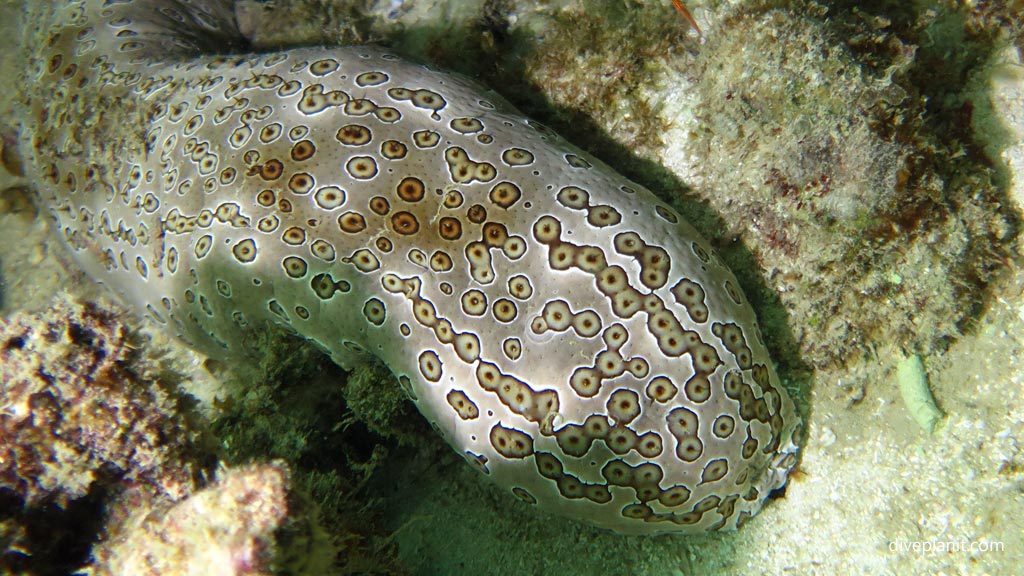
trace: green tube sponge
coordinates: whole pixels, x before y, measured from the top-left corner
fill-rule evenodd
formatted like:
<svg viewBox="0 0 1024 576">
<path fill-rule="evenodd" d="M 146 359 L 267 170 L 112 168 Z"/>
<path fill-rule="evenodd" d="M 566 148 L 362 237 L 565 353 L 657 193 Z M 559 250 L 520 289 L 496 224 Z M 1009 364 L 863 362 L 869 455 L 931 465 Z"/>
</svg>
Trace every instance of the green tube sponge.
<svg viewBox="0 0 1024 576">
<path fill-rule="evenodd" d="M 906 358 L 900 363 L 897 369 L 898 385 L 904 402 L 913 418 L 921 428 L 929 433 L 933 432 L 938 422 L 944 415 L 937 406 L 930 389 L 924 366 L 919 356 L 915 355 Z"/>
</svg>

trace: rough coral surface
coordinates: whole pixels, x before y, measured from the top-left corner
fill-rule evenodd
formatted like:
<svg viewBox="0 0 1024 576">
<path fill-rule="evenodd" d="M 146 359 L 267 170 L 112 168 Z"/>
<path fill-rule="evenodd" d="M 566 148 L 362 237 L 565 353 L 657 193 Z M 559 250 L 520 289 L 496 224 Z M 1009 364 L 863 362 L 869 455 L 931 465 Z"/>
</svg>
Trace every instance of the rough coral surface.
<svg viewBox="0 0 1024 576">
<path fill-rule="evenodd" d="M 289 513 L 287 495 L 289 476 L 287 468 L 281 463 L 269 463 L 222 470 L 218 480 L 173 505 L 134 507 L 116 531 L 95 551 L 95 561 L 86 573 L 93 575 L 194 576 L 213 574 L 230 576 L 274 574 L 274 560 L 277 553 L 273 532 L 283 524 Z"/>
<path fill-rule="evenodd" d="M 818 367 L 847 360 L 883 343 L 921 352 L 942 350 L 972 319 L 995 269 L 1003 264 L 1016 229 L 1016 217 L 1002 202 L 996 171 L 971 148 L 970 138 L 953 138 L 936 130 L 941 117 L 926 91 L 932 69 L 922 69 L 922 57 L 937 49 L 913 44 L 905 23 L 902 29 L 885 19 L 854 18 L 862 31 L 844 44 L 820 19 L 835 16 L 834 27 L 854 26 L 843 13 L 812 2 L 801 2 L 791 8 L 773 8 L 730 15 L 698 57 L 698 125 L 689 147 L 704 160 L 695 165 L 694 183 L 707 190 L 706 197 L 729 223 L 741 223 L 734 233 L 746 240 L 786 309 L 804 321 L 792 323 L 802 358 Z"/>
<path fill-rule="evenodd" d="M 110 479 L 148 485 L 172 500 L 191 490 L 198 469 L 193 462 L 192 443 L 199 435 L 178 412 L 175 400 L 152 381 L 126 368 L 132 351 L 124 325 L 108 311 L 59 299 L 50 310 L 36 314 L 22 313 L 0 323 L 0 439 L 0 488 L 13 492 L 31 507 L 45 500 L 63 505 L 86 494 L 95 480 Z"/>
</svg>

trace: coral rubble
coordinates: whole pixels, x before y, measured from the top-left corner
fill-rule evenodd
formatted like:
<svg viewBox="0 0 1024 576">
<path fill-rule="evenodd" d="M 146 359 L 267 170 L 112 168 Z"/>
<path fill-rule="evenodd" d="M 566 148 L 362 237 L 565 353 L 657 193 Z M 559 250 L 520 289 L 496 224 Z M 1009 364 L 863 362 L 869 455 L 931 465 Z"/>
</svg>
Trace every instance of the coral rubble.
<svg viewBox="0 0 1024 576">
<path fill-rule="evenodd" d="M 178 408 L 179 399 L 130 366 L 129 358 L 134 352 L 125 326 L 110 312 L 91 304 L 81 305 L 59 299 L 50 310 L 37 314 L 20 314 L 0 322 L 0 435 L 5 441 L 0 447 L 0 488 L 14 492 L 30 507 L 46 500 L 62 506 L 85 495 L 96 481 L 112 480 L 151 485 L 173 500 L 190 491 L 203 466 L 197 444 L 200 434 Z"/>
</svg>

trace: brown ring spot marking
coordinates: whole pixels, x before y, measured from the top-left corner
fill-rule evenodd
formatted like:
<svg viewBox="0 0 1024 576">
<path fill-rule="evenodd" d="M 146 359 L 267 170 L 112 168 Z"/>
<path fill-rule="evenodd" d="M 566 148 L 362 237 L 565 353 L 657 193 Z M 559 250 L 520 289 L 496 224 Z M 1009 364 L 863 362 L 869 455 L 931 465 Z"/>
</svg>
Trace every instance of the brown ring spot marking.
<svg viewBox="0 0 1024 576">
<path fill-rule="evenodd" d="M 396 233 L 407 236 L 416 234 L 419 229 L 419 223 L 415 216 L 411 213 L 406 211 L 395 212 L 391 219 L 392 226 Z"/>
<path fill-rule="evenodd" d="M 522 459 L 534 454 L 533 438 L 529 435 L 519 430 L 512 428 L 505 428 L 500 424 L 496 424 L 490 431 L 489 438 L 492 445 L 498 453 L 506 458 L 513 459 Z"/>
<path fill-rule="evenodd" d="M 417 248 L 411 248 L 407 254 L 407 259 L 412 263 L 422 268 L 427 268 L 427 257 L 425 253 L 421 250 Z"/>
<path fill-rule="evenodd" d="M 288 183 L 289 188 L 295 195 L 305 195 L 309 193 L 315 183 L 313 176 L 311 174 L 303 172 L 299 172 L 292 175 Z"/>
<path fill-rule="evenodd" d="M 397 187 L 397 195 L 403 200 L 410 203 L 416 203 L 423 199 L 425 191 L 424 183 L 419 179 L 415 177 L 404 177 Z"/>
<path fill-rule="evenodd" d="M 758 441 L 754 438 L 748 437 L 745 441 L 742 447 L 741 454 L 744 459 L 749 459 L 755 455 L 758 445 Z"/>
<path fill-rule="evenodd" d="M 270 159 L 259 167 L 259 174 L 262 179 L 269 181 L 279 179 L 283 173 L 284 169 L 282 162 L 276 159 Z"/>
<path fill-rule="evenodd" d="M 559 446 L 565 454 L 579 458 L 585 456 L 592 446 L 594 438 L 587 434 L 583 426 L 568 424 L 555 432 L 556 440 Z"/>
<path fill-rule="evenodd" d="M 518 360 L 522 352 L 522 346 L 521 341 L 517 338 L 507 338 L 503 341 L 502 346 L 503 352 L 509 360 L 515 361 Z"/>
<path fill-rule="evenodd" d="M 264 233 L 272 233 L 278 228 L 280 221 L 276 215 L 272 214 L 260 219 L 257 223 L 257 229 Z"/>
<path fill-rule="evenodd" d="M 608 438 L 604 439 L 604 444 L 613 452 L 618 455 L 622 456 L 628 453 L 636 447 L 637 443 L 637 433 L 631 429 L 624 426 L 613 426 L 608 432 Z"/>
<path fill-rule="evenodd" d="M 322 273 L 313 277 L 310 284 L 310 287 L 319 299 L 326 300 L 332 298 L 335 292 L 348 293 L 351 289 L 351 284 L 343 279 L 335 281 L 331 275 L 327 273 Z"/>
<path fill-rule="evenodd" d="M 146 212 L 150 214 L 154 212 L 159 209 L 160 203 L 159 199 L 155 198 L 157 197 L 151 193 L 147 193 L 144 199 L 141 208 Z"/>
<path fill-rule="evenodd" d="M 285 243 L 292 246 L 297 246 L 303 244 L 306 239 L 306 234 L 304 228 L 292 226 L 285 230 L 282 235 L 281 240 Z"/>
<path fill-rule="evenodd" d="M 536 505 L 538 501 L 532 494 L 525 489 L 518 486 L 514 486 L 511 490 L 514 495 L 522 501 L 528 504 L 532 505 Z"/>
<path fill-rule="evenodd" d="M 429 130 L 421 130 L 413 133 L 413 142 L 418 148 L 425 149 L 436 147 L 440 140 L 440 134 L 437 132 Z"/>
<path fill-rule="evenodd" d="M 341 230 L 347 233 L 357 233 L 365 230 L 367 226 L 365 218 L 359 212 L 349 211 L 340 215 L 338 219 L 338 223 Z"/>
<path fill-rule="evenodd" d="M 486 456 L 475 454 L 470 451 L 466 451 L 465 454 L 466 460 L 477 470 L 486 475 L 490 475 L 490 471 L 487 466 L 488 460 Z"/>
<path fill-rule="evenodd" d="M 562 332 L 568 329 L 571 325 L 573 314 L 570 307 L 566 301 L 561 299 L 548 301 L 543 308 L 541 315 L 548 329 L 558 332 Z"/>
<path fill-rule="evenodd" d="M 352 177 L 358 180 L 368 180 L 374 178 L 378 172 L 378 168 L 375 158 L 368 156 L 354 156 L 346 164 L 346 170 Z"/>
<path fill-rule="evenodd" d="M 443 374 L 443 366 L 441 361 L 436 352 L 429 350 L 425 350 L 419 355 L 418 360 L 419 369 L 424 378 L 430 382 L 438 382 Z"/>
<path fill-rule="evenodd" d="M 359 272 L 368 273 L 374 271 L 380 268 L 380 260 L 370 250 L 363 248 L 354 252 L 351 257 L 342 259 L 343 262 L 353 264 Z"/>
<path fill-rule="evenodd" d="M 178 265 L 179 257 L 177 248 L 172 246 L 168 250 L 166 258 L 166 267 L 168 271 L 172 274 L 176 273 Z"/>
<path fill-rule="evenodd" d="M 561 232 L 561 222 L 556 218 L 549 215 L 544 215 L 535 222 L 533 229 L 534 236 L 541 244 L 550 244 L 559 240 Z"/>
<path fill-rule="evenodd" d="M 437 121 L 441 118 L 436 112 L 444 108 L 448 102 L 439 94 L 427 89 L 420 89 L 413 92 L 411 100 L 415 107 L 432 110 L 431 117 Z"/>
<path fill-rule="evenodd" d="M 381 143 L 380 152 L 383 157 L 392 160 L 398 160 L 404 158 L 407 154 L 408 150 L 406 145 L 396 140 L 387 140 Z"/>
<path fill-rule="evenodd" d="M 227 167 L 222 170 L 220 174 L 219 180 L 220 184 L 225 186 L 233 183 L 237 175 L 237 170 L 232 167 Z"/>
<path fill-rule="evenodd" d="M 291 152 L 291 158 L 295 161 L 305 161 L 315 155 L 316 147 L 312 141 L 308 140 L 301 140 L 293 145 Z"/>
<path fill-rule="evenodd" d="M 251 166 L 256 164 L 260 160 L 260 155 L 259 151 L 255 150 L 247 150 L 243 155 L 243 159 L 244 163 Z"/>
<path fill-rule="evenodd" d="M 638 438 L 638 443 L 637 450 L 644 458 L 655 458 L 661 455 L 663 448 L 663 444 L 661 436 L 654 432 L 647 432 Z"/>
<path fill-rule="evenodd" d="M 347 114 L 353 116 L 362 116 L 371 113 L 376 109 L 376 105 L 368 99 L 352 99 L 345 104 L 344 111 Z"/>
<path fill-rule="evenodd" d="M 735 357 L 738 367 L 742 370 L 750 369 L 752 366 L 752 354 L 751 350 L 747 344 L 741 328 L 736 323 L 719 323 L 717 322 L 712 324 L 712 331 L 715 336 L 719 338 L 728 351 Z"/>
<path fill-rule="evenodd" d="M 696 242 L 691 243 L 691 249 L 701 262 L 705 264 L 709 263 L 710 259 L 709 254 L 706 249 Z"/>
<path fill-rule="evenodd" d="M 570 377 L 569 383 L 571 388 L 580 396 L 584 398 L 589 398 L 593 397 L 600 391 L 601 383 L 600 379 L 592 368 L 585 367 L 581 367 L 576 369 Z"/>
<path fill-rule="evenodd" d="M 308 268 L 307 262 L 301 258 L 293 256 L 283 258 L 282 265 L 287 275 L 294 279 L 301 279 L 306 275 Z"/>
<path fill-rule="evenodd" d="M 222 279 L 216 279 L 216 290 L 221 296 L 226 298 L 230 298 L 232 294 L 232 289 L 229 283 Z M 165 309 L 169 303 L 164 299 Z"/>
<path fill-rule="evenodd" d="M 531 281 L 527 276 L 521 274 L 512 277 L 509 279 L 508 284 L 509 294 L 515 298 L 524 301 L 530 299 L 533 294 L 533 287 Z"/>
<path fill-rule="evenodd" d="M 433 253 L 430 259 L 430 269 L 436 272 L 449 272 L 453 267 L 453 261 L 448 253 L 438 250 Z"/>
<path fill-rule="evenodd" d="M 502 158 L 503 162 L 510 166 L 516 167 L 529 165 L 533 163 L 535 159 L 533 153 L 525 149 L 513 147 L 506 150 L 502 153 Z"/>
<path fill-rule="evenodd" d="M 489 198 L 491 202 L 503 209 L 507 209 L 513 205 L 521 198 L 522 194 L 521 190 L 515 183 L 504 181 L 495 185 L 491 190 L 489 194 Z"/>
<path fill-rule="evenodd" d="M 698 404 L 707 401 L 711 395 L 711 387 L 707 377 L 703 374 L 699 373 L 693 375 L 684 386 L 684 390 L 688 399 L 692 402 Z"/>
<path fill-rule="evenodd" d="M 257 247 L 255 241 L 251 238 L 247 238 L 235 244 L 232 248 L 232 253 L 236 260 L 242 263 L 251 263 L 257 258 Z"/>
<path fill-rule="evenodd" d="M 319 207 L 325 210 L 333 210 L 344 204 L 346 200 L 346 192 L 337 186 L 326 186 L 319 189 L 314 196 L 314 200 Z"/>
<path fill-rule="evenodd" d="M 453 119 L 450 123 L 450 127 L 457 132 L 461 134 L 472 134 L 480 131 L 484 128 L 483 124 L 479 119 L 462 117 Z"/>
<path fill-rule="evenodd" d="M 574 258 L 573 265 L 585 272 L 592 274 L 597 274 L 607 266 L 607 261 L 606 256 L 603 250 L 596 246 L 582 246 L 574 252 Z"/>
<path fill-rule="evenodd" d="M 389 76 L 385 72 L 375 71 L 360 73 L 355 79 L 355 83 L 360 87 L 375 86 L 385 83 L 389 80 Z"/>
<path fill-rule="evenodd" d="M 602 329 L 601 317 L 594 311 L 589 309 L 580 312 L 573 316 L 571 323 L 573 330 L 580 336 L 586 338 L 591 338 L 597 335 Z"/>
<path fill-rule="evenodd" d="M 637 379 L 645 379 L 649 372 L 650 367 L 646 360 L 641 357 L 635 357 L 630 359 L 626 369 Z"/>
<path fill-rule="evenodd" d="M 368 127 L 357 124 L 348 124 L 338 129 L 335 136 L 338 141 L 347 146 L 361 146 L 369 143 L 372 139 L 372 133 Z"/>
<path fill-rule="evenodd" d="M 472 204 L 467 211 L 467 219 L 474 224 L 481 224 L 487 219 L 487 213 L 485 208 L 479 204 Z"/>
<path fill-rule="evenodd" d="M 203 124 L 204 117 L 201 115 L 195 115 L 189 119 L 184 128 L 183 133 L 188 136 L 193 135 L 196 130 Z"/>
<path fill-rule="evenodd" d="M 654 207 L 657 215 L 664 220 L 672 224 L 677 224 L 679 220 L 675 213 L 669 209 L 665 207 L 659 205 Z"/>
<path fill-rule="evenodd" d="M 492 313 L 495 319 L 503 323 L 509 323 L 515 320 L 518 313 L 518 310 L 514 302 L 506 298 L 502 298 L 495 301 L 492 307 Z"/>
<path fill-rule="evenodd" d="M 567 474 L 556 480 L 556 486 L 563 497 L 567 499 L 581 499 L 585 497 L 585 486 L 578 478 Z"/>
<path fill-rule="evenodd" d="M 703 452 L 703 444 L 697 436 L 685 436 L 677 438 L 676 456 L 681 460 L 688 462 L 693 462 L 700 458 Z"/>
<path fill-rule="evenodd" d="M 148 278 L 148 267 L 147 265 L 141 256 L 136 256 L 136 269 L 139 275 L 143 278 Z"/>
<path fill-rule="evenodd" d="M 375 196 L 369 200 L 369 208 L 375 213 L 382 216 L 387 215 L 390 210 L 390 204 L 388 200 L 382 196 Z"/>
<path fill-rule="evenodd" d="M 699 324 L 708 321 L 709 311 L 705 301 L 706 294 L 702 286 L 696 282 L 686 278 L 682 278 L 678 283 L 670 289 L 676 301 L 686 309 L 688 314 L 693 321 Z"/>
<path fill-rule="evenodd" d="M 283 134 L 283 127 L 280 123 L 274 122 L 263 127 L 260 131 L 258 137 L 261 142 L 265 144 L 270 144 L 277 140 Z"/>
<path fill-rule="evenodd" d="M 252 136 L 252 129 L 247 126 L 243 126 L 234 130 L 230 135 L 228 139 L 229 144 L 233 149 L 238 149 L 245 145 Z"/>
<path fill-rule="evenodd" d="M 330 243 L 322 239 L 317 239 L 311 244 L 310 249 L 311 253 L 316 257 L 327 262 L 331 262 L 335 260 L 336 256 L 336 252 L 334 246 Z"/>
<path fill-rule="evenodd" d="M 476 404 L 461 390 L 450 390 L 446 396 L 446 399 L 462 420 L 473 420 L 479 417 L 479 410 Z"/>
<path fill-rule="evenodd" d="M 591 168 L 593 166 L 588 161 L 581 157 L 575 154 L 565 154 L 565 159 L 570 166 L 574 168 L 587 169 Z"/>
<path fill-rule="evenodd" d="M 563 464 L 557 457 L 550 453 L 542 452 L 535 452 L 535 464 L 540 475 L 548 479 L 556 480 L 564 474 Z"/>
<path fill-rule="evenodd" d="M 460 239 L 462 235 L 462 224 L 457 218 L 451 217 L 442 217 L 439 222 L 439 234 L 444 240 L 454 241 Z"/>
<path fill-rule="evenodd" d="M 723 458 L 708 461 L 702 473 L 701 478 L 701 484 L 717 482 L 727 475 L 728 471 L 728 461 Z"/>
<path fill-rule="evenodd" d="M 677 485 L 661 492 L 658 498 L 659 503 L 667 507 L 674 507 L 683 504 L 689 500 L 691 493 L 690 489 L 682 485 Z"/>
<path fill-rule="evenodd" d="M 626 389 L 620 389 L 613 392 L 609 397 L 606 406 L 609 416 L 615 421 L 617 425 L 625 425 L 631 423 L 640 413 L 640 406 L 639 395 L 634 391 Z"/>
<path fill-rule="evenodd" d="M 338 69 L 339 65 L 338 61 L 330 58 L 315 61 L 309 65 L 309 72 L 315 76 L 321 77 L 333 73 Z"/>
<path fill-rule="evenodd" d="M 444 208 L 453 209 L 460 207 L 464 202 L 464 196 L 459 190 L 451 190 L 444 194 L 443 203 Z"/>
<path fill-rule="evenodd" d="M 487 297 L 482 291 L 475 289 L 470 289 L 464 293 L 460 299 L 462 310 L 466 315 L 477 317 L 481 316 L 486 312 L 487 306 Z"/>
<path fill-rule="evenodd" d="M 493 179 L 497 174 L 496 167 L 486 162 L 476 162 L 471 159 L 465 149 L 457 146 L 453 146 L 446 149 L 444 155 L 452 181 L 459 184 L 469 184 L 475 180 L 486 183 Z"/>
<path fill-rule="evenodd" d="M 480 344 L 479 339 L 473 332 L 462 333 L 455 337 L 454 343 L 455 351 L 462 361 L 468 364 L 471 364 L 479 359 L 480 349 Z"/>
<path fill-rule="evenodd" d="M 712 428 L 714 434 L 718 437 L 724 439 L 729 437 L 733 432 L 735 428 L 735 420 L 730 416 L 726 414 L 722 414 L 716 418 Z"/>
<path fill-rule="evenodd" d="M 386 321 L 386 307 L 382 301 L 376 298 L 369 298 L 364 304 L 362 311 L 365 318 L 372 324 L 376 326 L 380 326 Z"/>
<path fill-rule="evenodd" d="M 487 222 L 483 225 L 482 238 L 489 248 L 496 247 L 502 247 L 508 238 L 507 228 L 503 224 L 496 222 Z"/>
<path fill-rule="evenodd" d="M 589 224 L 595 227 L 600 228 L 617 225 L 621 222 L 622 216 L 615 208 L 609 205 L 598 205 L 588 209 L 587 216 L 587 220 Z"/>
<path fill-rule="evenodd" d="M 556 196 L 557 201 L 565 207 L 575 210 L 579 210 L 586 209 L 589 204 L 590 195 L 588 191 L 576 186 L 566 186 L 561 189 Z"/>
<path fill-rule="evenodd" d="M 714 347 L 705 343 L 701 342 L 694 346 L 689 348 L 694 370 L 702 374 L 712 374 L 722 363 Z"/>
</svg>

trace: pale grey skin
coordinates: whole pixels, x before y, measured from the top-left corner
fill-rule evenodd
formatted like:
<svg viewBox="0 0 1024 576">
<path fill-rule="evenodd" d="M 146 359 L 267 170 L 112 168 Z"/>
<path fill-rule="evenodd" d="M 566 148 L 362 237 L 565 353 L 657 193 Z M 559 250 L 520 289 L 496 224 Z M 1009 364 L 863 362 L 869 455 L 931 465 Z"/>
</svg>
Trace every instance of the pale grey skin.
<svg viewBox="0 0 1024 576">
<path fill-rule="evenodd" d="M 386 363 L 427 419 L 456 451 L 502 486 L 536 507 L 625 533 L 692 532 L 735 528 L 758 511 L 771 491 L 782 486 L 796 460 L 794 405 L 775 375 L 752 312 L 735 279 L 696 231 L 656 197 L 467 81 L 369 47 L 307 48 L 266 55 L 206 56 L 236 38 L 229 2 L 86 1 L 38 8 L 53 27 L 40 30 L 30 58 L 26 155 L 62 235 L 84 269 L 146 315 L 212 356 L 242 357 L 257 330 L 279 326 L 311 339 L 346 368 L 370 353 Z"/>
</svg>

